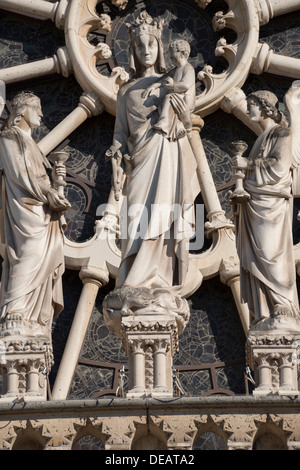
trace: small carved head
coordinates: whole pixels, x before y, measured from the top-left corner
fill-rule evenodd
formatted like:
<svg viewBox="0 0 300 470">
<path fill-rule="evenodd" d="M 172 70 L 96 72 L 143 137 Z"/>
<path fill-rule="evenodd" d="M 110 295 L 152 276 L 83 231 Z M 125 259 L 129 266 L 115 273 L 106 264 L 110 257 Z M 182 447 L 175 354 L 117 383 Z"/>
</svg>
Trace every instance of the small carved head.
<svg viewBox="0 0 300 470">
<path fill-rule="evenodd" d="M 172 41 L 169 46 L 169 50 L 171 59 L 173 63 L 177 64 L 177 58 L 179 57 L 183 57 L 188 60 L 191 50 L 189 43 L 186 41 L 181 39 L 177 39 Z"/>
<path fill-rule="evenodd" d="M 10 116 L 8 122 L 8 128 L 14 125 L 18 125 L 22 119 L 26 120 L 30 128 L 34 128 L 39 126 L 41 121 L 42 113 L 40 99 L 36 95 L 31 92 L 22 92 L 17 95 L 13 99 L 10 104 Z"/>
<path fill-rule="evenodd" d="M 279 124 L 283 122 L 283 117 L 282 113 L 278 110 L 278 100 L 277 96 L 273 93 L 267 90 L 260 90 L 250 94 L 247 98 L 247 103 L 248 113 L 250 113 L 251 107 L 257 107 L 260 112 L 261 116 L 266 119 L 269 118 L 273 119 L 275 123 Z"/>
<path fill-rule="evenodd" d="M 131 75 L 139 77 L 140 73 L 141 67 L 147 67 L 150 65 L 155 65 L 156 73 L 164 73 L 166 70 L 163 46 L 161 38 L 164 20 L 154 20 L 146 11 L 142 11 L 137 19 L 131 24 L 126 24 L 130 37 L 129 62 Z M 148 48 L 147 55 L 144 50 L 142 54 L 140 50 L 144 49 Z M 150 53 L 152 49 L 152 55 Z"/>
</svg>

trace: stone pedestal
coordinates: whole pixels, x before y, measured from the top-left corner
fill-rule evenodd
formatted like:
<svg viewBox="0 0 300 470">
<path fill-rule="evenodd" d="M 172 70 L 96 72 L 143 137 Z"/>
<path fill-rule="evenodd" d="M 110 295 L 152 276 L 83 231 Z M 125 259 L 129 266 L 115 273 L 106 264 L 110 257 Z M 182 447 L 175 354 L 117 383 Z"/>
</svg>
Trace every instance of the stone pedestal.
<svg viewBox="0 0 300 470">
<path fill-rule="evenodd" d="M 189 319 L 189 307 L 187 301 L 172 292 L 160 289 L 130 288 L 123 288 L 114 291 L 107 296 L 103 303 L 103 313 L 107 328 L 122 340 L 123 349 L 128 356 L 129 389 L 126 393 L 126 398 L 146 397 L 173 397 L 173 382 L 172 375 L 173 357 L 178 348 L 178 337 L 182 332 Z"/>
<path fill-rule="evenodd" d="M 40 334 L 34 335 L 30 326 L 19 320 L 15 321 L 13 319 L 1 324 L 0 329 L 0 368 L 2 376 L 2 393 L 0 396 L 0 401 L 5 402 L 11 402 L 17 400 L 32 401 L 43 400 L 47 400 L 47 378 L 53 364 L 53 358 L 52 345 L 48 335 Z"/>
<path fill-rule="evenodd" d="M 254 378 L 256 386 L 253 392 L 253 396 L 280 395 L 299 396 L 298 383 L 299 356 L 300 346 L 300 330 L 291 328 L 288 319 L 284 319 L 280 322 L 271 320 L 259 322 L 256 327 L 250 329 L 247 340 L 247 356 L 248 364 L 254 372 Z"/>
<path fill-rule="evenodd" d="M 131 316 L 122 318 L 121 325 L 123 348 L 128 356 L 129 366 L 129 389 L 126 396 L 130 398 L 143 396 L 160 397 L 173 397 L 172 371 L 173 357 L 178 348 L 178 329 L 175 315 L 154 315 L 140 316 Z"/>
</svg>

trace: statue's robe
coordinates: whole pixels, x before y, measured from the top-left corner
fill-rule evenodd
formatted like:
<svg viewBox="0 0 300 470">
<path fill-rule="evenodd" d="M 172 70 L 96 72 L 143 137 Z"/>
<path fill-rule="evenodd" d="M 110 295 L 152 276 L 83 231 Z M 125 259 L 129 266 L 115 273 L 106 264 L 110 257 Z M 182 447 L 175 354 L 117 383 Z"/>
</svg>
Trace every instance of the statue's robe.
<svg viewBox="0 0 300 470">
<path fill-rule="evenodd" d="M 43 156 L 31 136 L 14 125 L 12 128 L 2 132 L 0 136 L 0 168 L 2 172 L 1 236 L 2 255 L 4 259 L 2 270 L 0 315 L 3 320 L 10 314 L 19 315 L 25 320 L 49 327 L 54 316 L 58 315 L 63 308 L 62 277 L 64 270 L 63 235 L 63 220 L 61 213 L 51 212 L 46 195 L 51 185 L 47 170 L 51 168 L 48 160 Z"/>
<path fill-rule="evenodd" d="M 291 188 L 292 184 L 290 136 L 290 130 L 276 125 L 263 132 L 256 141 L 249 157 L 249 168 L 246 172 L 244 183 L 244 188 L 250 195 L 250 201 L 240 205 L 237 247 L 241 265 L 241 293 L 243 302 L 247 302 L 252 318 L 256 321 L 273 316 L 274 312 L 282 311 L 286 314 L 297 315 L 299 309 L 297 292 L 292 230 L 293 202 Z"/>
<path fill-rule="evenodd" d="M 187 136 L 171 142 L 164 134 L 153 128 L 159 118 L 158 108 L 163 101 L 166 91 L 160 88 L 147 99 L 142 97 L 142 92 L 157 80 L 157 75 L 138 79 L 123 86 L 119 93 L 117 113 L 114 136 L 114 143 L 123 154 L 128 153 L 127 164 L 127 179 L 124 191 L 125 200 L 121 214 L 121 231 L 122 243 L 121 263 L 115 287 L 125 287 L 174 288 L 178 290 L 183 285 L 188 267 L 188 256 L 189 240 L 194 234 L 194 201 L 200 190 L 197 174 L 197 165 Z"/>
</svg>

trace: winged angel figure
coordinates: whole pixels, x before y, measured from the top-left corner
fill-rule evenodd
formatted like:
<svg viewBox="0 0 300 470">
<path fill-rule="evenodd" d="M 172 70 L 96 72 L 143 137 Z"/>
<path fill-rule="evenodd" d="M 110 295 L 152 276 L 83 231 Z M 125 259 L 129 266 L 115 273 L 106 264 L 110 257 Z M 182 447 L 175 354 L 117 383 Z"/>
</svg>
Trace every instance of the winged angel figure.
<svg viewBox="0 0 300 470">
<path fill-rule="evenodd" d="M 300 81 L 295 81 L 284 97 L 285 106 L 288 115 L 287 120 L 279 110 L 277 97 L 269 91 L 260 91 L 252 93 L 247 99 L 248 111 L 251 119 L 260 123 L 264 130 L 257 139 L 248 158 L 238 156 L 233 159 L 233 166 L 245 171 L 244 187 L 251 197 L 248 201 L 239 205 L 237 248 L 241 265 L 241 300 L 248 304 L 252 322 L 252 327 L 258 322 L 270 325 L 276 322 L 299 320 L 299 307 L 297 291 L 292 230 L 293 186 L 293 174 L 300 164 Z"/>
</svg>

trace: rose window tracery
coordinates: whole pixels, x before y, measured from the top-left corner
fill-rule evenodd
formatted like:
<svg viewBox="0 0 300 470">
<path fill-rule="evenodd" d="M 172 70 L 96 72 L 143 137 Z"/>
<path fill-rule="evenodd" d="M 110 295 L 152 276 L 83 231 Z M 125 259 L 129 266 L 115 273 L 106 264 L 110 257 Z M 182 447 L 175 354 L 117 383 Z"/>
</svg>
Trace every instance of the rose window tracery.
<svg viewBox="0 0 300 470">
<path fill-rule="evenodd" d="M 43 125 L 34 135 L 46 155 L 53 149 L 63 148 L 69 155 L 67 166 L 67 197 L 73 203 L 66 215 L 68 223 L 66 235 L 67 254 L 67 272 L 65 276 L 66 308 L 53 327 L 53 337 L 57 362 L 52 373 L 53 381 L 62 354 L 78 298 L 71 293 L 75 284 L 80 292 L 81 281 L 76 277 L 88 250 L 98 250 L 95 229 L 96 220 L 102 218 L 97 209 L 108 201 L 111 188 L 111 166 L 105 159 L 105 153 L 111 144 L 118 88 L 128 80 L 128 39 L 126 26 L 145 8 L 154 17 L 164 18 L 167 27 L 164 31 L 163 42 L 166 48 L 172 38 L 185 38 L 191 45 L 191 62 L 196 72 L 197 99 L 195 113 L 205 120 L 201 137 L 220 204 L 228 218 L 233 217 L 227 202 L 227 193 L 234 185 L 231 159 L 228 148 L 230 141 L 238 139 L 246 140 L 250 147 L 255 138 L 255 129 L 249 127 L 235 112 L 233 90 L 248 94 L 254 90 L 267 88 L 275 92 L 282 104 L 282 98 L 293 79 L 299 78 L 300 2 L 290 2 L 290 10 L 280 9 L 272 0 L 210 1 L 178 0 L 171 1 L 73 0 L 24 2 L 0 0 L 2 18 L 0 22 L 0 79 L 6 83 L 8 101 L 18 90 L 31 89 L 41 98 L 44 114 Z M 231 289 L 219 280 L 221 265 L 215 253 L 214 239 L 209 238 L 207 259 L 194 257 L 195 266 L 204 266 L 201 281 L 197 277 L 188 297 L 193 311 L 191 322 L 180 339 L 181 348 L 174 362 L 183 386 L 189 395 L 216 393 L 244 393 L 244 335 Z M 110 268 L 111 282 L 99 293 L 70 392 L 71 399 L 114 394 L 122 364 L 126 364 L 126 356 L 122 353 L 120 341 L 109 334 L 104 324 L 101 311 L 101 300 L 113 285 L 113 280 L 118 264 L 118 245 L 109 248 L 114 254 Z M 74 261 L 77 250 L 83 250 L 80 263 Z M 76 127 L 72 117 L 75 111 L 77 116 Z M 299 242 L 295 227 L 295 243 Z M 279 62 L 282 56 L 288 60 Z M 236 342 L 233 349 L 233 335 Z M 170 63 L 166 53 L 168 68 Z"/>
</svg>

